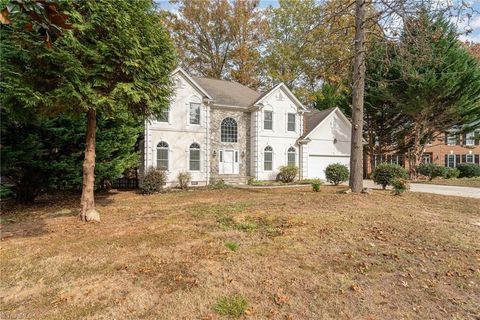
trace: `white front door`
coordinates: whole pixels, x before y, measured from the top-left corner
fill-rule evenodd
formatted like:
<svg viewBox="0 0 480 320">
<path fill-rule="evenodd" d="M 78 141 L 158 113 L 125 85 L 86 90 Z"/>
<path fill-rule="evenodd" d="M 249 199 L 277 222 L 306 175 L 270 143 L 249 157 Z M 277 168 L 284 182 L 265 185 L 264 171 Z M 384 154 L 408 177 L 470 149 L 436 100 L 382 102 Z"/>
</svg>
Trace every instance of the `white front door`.
<svg viewBox="0 0 480 320">
<path fill-rule="evenodd" d="M 238 151 L 234 150 L 221 150 L 220 153 L 219 174 L 239 174 L 239 168 Z"/>
<path fill-rule="evenodd" d="M 234 172 L 234 151 L 232 150 L 224 150 L 223 153 L 223 164 L 222 162 L 223 168 L 223 174 L 233 174 Z"/>
</svg>

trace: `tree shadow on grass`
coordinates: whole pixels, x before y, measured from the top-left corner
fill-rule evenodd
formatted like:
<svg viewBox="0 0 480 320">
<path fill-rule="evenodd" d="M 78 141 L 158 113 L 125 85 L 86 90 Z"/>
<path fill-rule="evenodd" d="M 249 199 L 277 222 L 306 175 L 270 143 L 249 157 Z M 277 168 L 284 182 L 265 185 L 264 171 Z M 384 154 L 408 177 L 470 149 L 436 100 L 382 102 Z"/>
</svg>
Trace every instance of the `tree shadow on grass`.
<svg viewBox="0 0 480 320">
<path fill-rule="evenodd" d="M 60 193 L 56 194 L 51 194 L 40 197 L 32 204 L 18 204 L 13 201 L 3 201 L 1 205 L 0 224 L 0 240 L 4 240 L 12 238 L 24 238 L 42 236 L 54 231 L 48 229 L 48 224 L 56 219 L 69 218 L 75 219 L 79 215 L 80 209 L 80 194 L 65 194 Z M 99 192 L 94 196 L 98 205 L 107 206 L 115 201 L 110 197 L 117 193 L 116 192 Z"/>
</svg>

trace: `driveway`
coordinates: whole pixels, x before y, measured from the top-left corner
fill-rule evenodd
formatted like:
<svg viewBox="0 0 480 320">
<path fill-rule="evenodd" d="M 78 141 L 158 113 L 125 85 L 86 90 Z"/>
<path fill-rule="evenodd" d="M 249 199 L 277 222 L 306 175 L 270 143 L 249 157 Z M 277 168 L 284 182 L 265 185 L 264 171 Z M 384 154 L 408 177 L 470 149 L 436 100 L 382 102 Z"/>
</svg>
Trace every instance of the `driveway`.
<svg viewBox="0 0 480 320">
<path fill-rule="evenodd" d="M 439 185 L 427 184 L 411 183 L 410 186 L 411 187 L 410 191 L 417 192 L 431 193 L 443 195 L 457 196 L 466 197 L 476 198 L 480 199 L 480 188 L 467 187 L 453 186 Z M 364 180 L 364 187 L 372 188 L 376 189 L 380 189 L 382 187 L 379 185 L 375 185 L 372 180 Z"/>
</svg>

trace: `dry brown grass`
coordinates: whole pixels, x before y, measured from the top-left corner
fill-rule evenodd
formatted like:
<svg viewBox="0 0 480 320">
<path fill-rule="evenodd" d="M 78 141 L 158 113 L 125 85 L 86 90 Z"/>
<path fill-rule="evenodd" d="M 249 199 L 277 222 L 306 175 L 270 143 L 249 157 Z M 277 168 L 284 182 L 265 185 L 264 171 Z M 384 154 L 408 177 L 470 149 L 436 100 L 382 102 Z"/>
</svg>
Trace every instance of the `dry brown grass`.
<svg viewBox="0 0 480 320">
<path fill-rule="evenodd" d="M 376 191 L 371 195 L 337 194 L 338 188 L 325 186 L 320 193 L 312 193 L 310 188 L 251 190 L 202 190 L 144 196 L 131 192 L 110 193 L 98 197 L 98 208 L 102 214 L 101 224 L 84 224 L 75 219 L 77 199 L 71 198 L 41 203 L 29 208 L 14 207 L 4 210 L 2 217 L 1 276 L 0 295 L 1 309 L 0 318 L 59 319 L 219 319 L 213 308 L 226 297 L 239 297 L 249 302 L 243 318 L 251 319 L 478 319 L 480 312 L 480 200 L 415 193 L 396 198 L 387 191 Z M 235 252 L 226 247 L 226 243 L 239 244 Z"/>
</svg>

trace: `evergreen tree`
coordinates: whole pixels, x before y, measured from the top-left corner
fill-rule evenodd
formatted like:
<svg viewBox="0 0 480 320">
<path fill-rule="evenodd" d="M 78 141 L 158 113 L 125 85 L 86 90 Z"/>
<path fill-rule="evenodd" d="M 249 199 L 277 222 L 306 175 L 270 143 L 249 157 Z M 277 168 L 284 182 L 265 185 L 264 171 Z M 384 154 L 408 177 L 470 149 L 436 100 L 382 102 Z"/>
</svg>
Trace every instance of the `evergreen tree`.
<svg viewBox="0 0 480 320">
<path fill-rule="evenodd" d="M 87 116 L 86 132 L 85 155 L 82 182 L 81 217 L 83 221 L 99 220 L 99 215 L 94 206 L 94 180 L 96 132 L 98 113 L 113 119 L 124 119 L 124 115 L 140 118 L 160 113 L 169 103 L 169 97 L 172 91 L 169 75 L 175 63 L 174 50 L 168 35 L 155 10 L 151 0 L 130 1 L 126 0 L 86 0 L 78 2 L 63 2 L 60 11 L 67 12 L 74 29 L 64 31 L 61 37 L 56 40 L 52 49 L 47 49 L 40 35 L 24 30 L 23 26 L 26 21 L 17 18 L 10 25 L 2 27 L 1 72 L 2 108 L 9 109 L 20 108 L 27 113 L 38 113 L 53 116 L 63 113 Z"/>
</svg>

